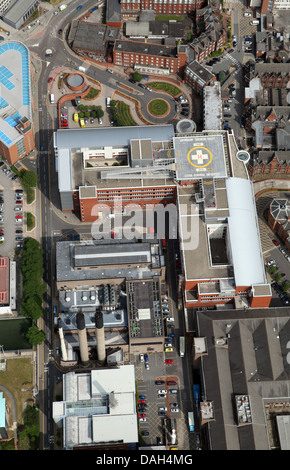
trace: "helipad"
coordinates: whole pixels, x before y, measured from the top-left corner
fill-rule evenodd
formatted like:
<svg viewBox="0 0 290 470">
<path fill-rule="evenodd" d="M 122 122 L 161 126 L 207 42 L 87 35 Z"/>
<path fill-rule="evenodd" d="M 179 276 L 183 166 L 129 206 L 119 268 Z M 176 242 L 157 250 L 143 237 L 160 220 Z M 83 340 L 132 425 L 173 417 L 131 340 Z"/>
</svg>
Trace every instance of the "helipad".
<svg viewBox="0 0 290 470">
<path fill-rule="evenodd" d="M 226 158 L 224 147 L 223 135 L 194 135 L 196 136 L 177 137 L 173 138 L 174 142 L 177 180 L 181 181 L 191 179 L 218 178 L 227 177 Z"/>
</svg>

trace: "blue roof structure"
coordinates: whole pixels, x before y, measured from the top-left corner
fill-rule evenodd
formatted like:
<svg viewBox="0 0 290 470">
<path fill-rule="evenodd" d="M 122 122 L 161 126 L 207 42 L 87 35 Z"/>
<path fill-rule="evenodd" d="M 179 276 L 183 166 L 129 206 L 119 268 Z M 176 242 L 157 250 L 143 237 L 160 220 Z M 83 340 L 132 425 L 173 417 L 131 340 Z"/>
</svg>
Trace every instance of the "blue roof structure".
<svg viewBox="0 0 290 470">
<path fill-rule="evenodd" d="M 31 91 L 30 76 L 30 63 L 29 52 L 26 46 L 17 41 L 5 41 L 0 44 L 0 136 L 0 140 L 7 146 L 12 144 L 22 137 L 16 127 L 20 119 L 24 116 L 31 120 L 31 99 L 30 95 Z"/>
</svg>

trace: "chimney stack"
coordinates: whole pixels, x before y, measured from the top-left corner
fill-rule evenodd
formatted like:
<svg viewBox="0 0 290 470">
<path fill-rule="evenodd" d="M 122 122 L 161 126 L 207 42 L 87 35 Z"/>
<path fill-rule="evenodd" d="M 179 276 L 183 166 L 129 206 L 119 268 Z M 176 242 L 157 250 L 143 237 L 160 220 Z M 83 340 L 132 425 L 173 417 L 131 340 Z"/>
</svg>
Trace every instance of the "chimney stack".
<svg viewBox="0 0 290 470">
<path fill-rule="evenodd" d="M 80 356 L 82 363 L 85 365 L 89 363 L 88 349 L 87 336 L 85 321 L 84 314 L 80 312 L 79 312 L 76 317 L 76 321 L 77 325 L 79 342 Z"/>
<path fill-rule="evenodd" d="M 95 315 L 96 336 L 98 360 L 103 364 L 104 363 L 106 359 L 105 344 L 105 338 L 103 322 L 103 314 L 101 311 L 97 311 Z"/>
</svg>

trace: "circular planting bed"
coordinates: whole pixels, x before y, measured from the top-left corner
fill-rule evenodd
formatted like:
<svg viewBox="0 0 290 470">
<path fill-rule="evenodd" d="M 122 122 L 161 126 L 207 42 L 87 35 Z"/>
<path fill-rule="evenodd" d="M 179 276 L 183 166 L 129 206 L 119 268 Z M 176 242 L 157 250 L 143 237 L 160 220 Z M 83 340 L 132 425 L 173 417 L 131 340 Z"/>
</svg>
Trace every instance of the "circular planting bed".
<svg viewBox="0 0 290 470">
<path fill-rule="evenodd" d="M 170 108 L 169 107 L 168 103 L 165 100 L 161 99 L 154 99 L 148 103 L 148 110 L 153 116 L 162 117 L 169 113 Z"/>
</svg>

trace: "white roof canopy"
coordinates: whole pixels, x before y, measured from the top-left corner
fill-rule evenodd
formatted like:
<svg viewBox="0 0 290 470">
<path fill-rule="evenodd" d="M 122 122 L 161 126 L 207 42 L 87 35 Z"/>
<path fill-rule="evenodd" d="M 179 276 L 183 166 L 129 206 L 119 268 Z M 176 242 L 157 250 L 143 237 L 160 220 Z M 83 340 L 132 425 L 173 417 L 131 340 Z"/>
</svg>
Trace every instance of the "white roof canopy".
<svg viewBox="0 0 290 470">
<path fill-rule="evenodd" d="M 230 239 L 230 246 L 235 278 L 236 286 L 250 286 L 254 284 L 265 284 L 266 281 L 264 265 L 261 247 L 258 223 L 252 185 L 251 181 L 240 178 L 229 178 L 226 180 L 227 194 L 230 214 L 228 223 Z"/>
</svg>

